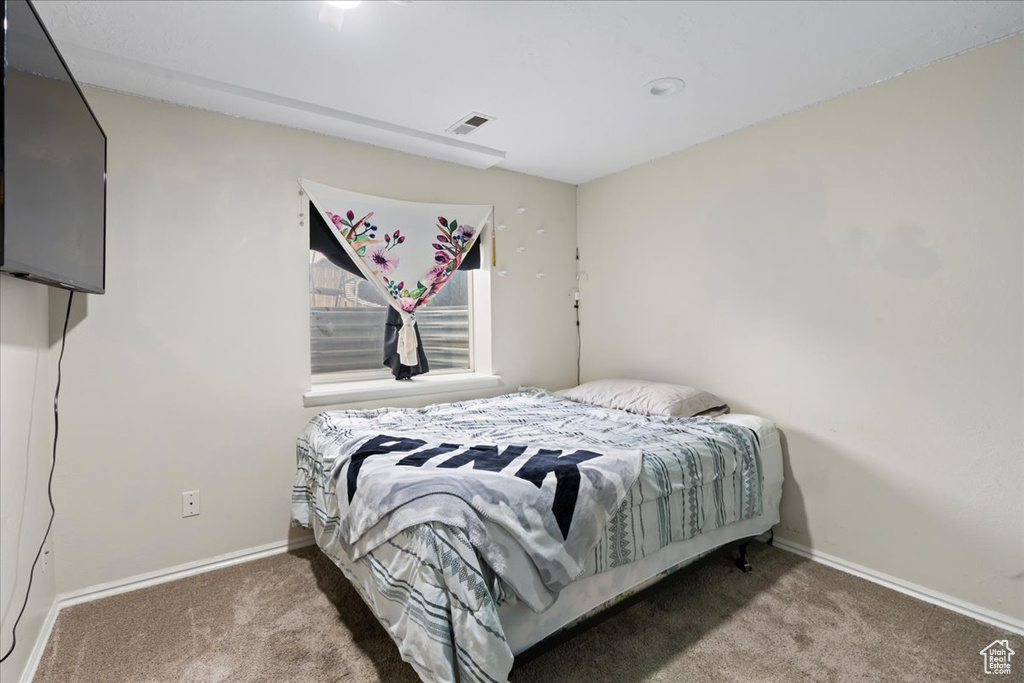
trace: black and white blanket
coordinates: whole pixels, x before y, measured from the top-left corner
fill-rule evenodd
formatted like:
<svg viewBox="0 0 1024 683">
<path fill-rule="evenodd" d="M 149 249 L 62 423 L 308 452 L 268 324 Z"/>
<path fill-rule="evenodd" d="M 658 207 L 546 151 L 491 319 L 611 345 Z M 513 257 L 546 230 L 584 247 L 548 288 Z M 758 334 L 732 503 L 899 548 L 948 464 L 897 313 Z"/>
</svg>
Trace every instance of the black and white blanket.
<svg viewBox="0 0 1024 683">
<path fill-rule="evenodd" d="M 610 517 L 616 512 L 641 471 L 641 451 L 588 446 L 570 447 L 546 447 L 524 444 L 486 444 L 439 441 L 405 434 L 357 433 L 342 446 L 332 471 L 339 502 L 339 534 L 356 560 L 404 530 L 421 523 L 440 522 L 466 531 L 474 546 L 491 567 L 525 602 L 538 611 L 550 606 L 559 590 L 583 573 L 587 554 L 593 549 Z"/>
</svg>

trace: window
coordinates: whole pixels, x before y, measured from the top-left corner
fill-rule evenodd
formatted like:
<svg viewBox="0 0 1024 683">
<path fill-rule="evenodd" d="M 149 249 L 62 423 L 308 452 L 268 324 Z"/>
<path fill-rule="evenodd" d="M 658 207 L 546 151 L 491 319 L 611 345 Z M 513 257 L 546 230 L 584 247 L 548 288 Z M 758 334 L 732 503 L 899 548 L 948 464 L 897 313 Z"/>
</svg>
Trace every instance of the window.
<svg viewBox="0 0 1024 683">
<path fill-rule="evenodd" d="M 383 296 L 366 281 L 335 266 L 318 252 L 310 250 L 310 333 L 312 373 L 316 382 L 330 382 L 377 377 L 390 377 L 390 372 L 383 364 L 383 335 L 388 306 Z M 441 291 L 425 306 L 416 313 L 417 322 L 432 374 L 473 371 L 472 338 L 472 273 L 458 270 Z"/>
</svg>

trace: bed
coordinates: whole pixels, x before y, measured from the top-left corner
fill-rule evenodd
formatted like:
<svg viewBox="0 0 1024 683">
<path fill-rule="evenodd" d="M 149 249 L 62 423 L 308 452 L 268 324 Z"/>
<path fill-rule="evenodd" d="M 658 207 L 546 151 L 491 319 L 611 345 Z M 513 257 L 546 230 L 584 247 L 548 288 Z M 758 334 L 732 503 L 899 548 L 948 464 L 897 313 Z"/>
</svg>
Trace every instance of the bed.
<svg viewBox="0 0 1024 683">
<path fill-rule="evenodd" d="M 506 681 L 517 655 L 630 596 L 723 545 L 765 533 L 777 522 L 782 480 L 782 459 L 778 433 L 772 422 L 752 416 L 729 414 L 714 418 L 651 417 L 575 402 L 537 388 L 497 397 L 411 409 L 329 411 L 316 416 L 300 434 L 292 503 L 294 523 L 312 529 L 318 546 L 340 568 L 394 640 L 401 655 L 424 681 Z M 540 610 L 517 583 L 501 577 L 478 552 L 466 530 L 437 522 L 414 524 L 359 556 L 345 540 L 344 495 L 339 497 L 335 460 L 352 435 L 370 432 L 402 433 L 486 443 L 592 444 L 594 448 L 638 449 L 643 458 L 638 475 L 583 560 L 582 571 Z"/>
</svg>

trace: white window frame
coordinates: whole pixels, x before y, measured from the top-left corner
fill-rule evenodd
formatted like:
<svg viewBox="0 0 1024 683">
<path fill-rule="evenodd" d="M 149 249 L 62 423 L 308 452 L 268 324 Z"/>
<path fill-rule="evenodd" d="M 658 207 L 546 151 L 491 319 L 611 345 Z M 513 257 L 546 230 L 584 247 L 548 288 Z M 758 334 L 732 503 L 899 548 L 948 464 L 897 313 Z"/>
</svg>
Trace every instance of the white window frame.
<svg viewBox="0 0 1024 683">
<path fill-rule="evenodd" d="M 448 369 L 433 371 L 410 380 L 396 381 L 388 370 L 351 371 L 311 375 L 311 386 L 303 395 L 304 407 L 316 407 L 410 396 L 417 396 L 466 391 L 501 386 L 501 378 L 493 373 L 492 361 L 491 308 L 491 255 L 493 247 L 493 229 L 487 228 L 481 236 L 481 268 L 469 271 L 470 340 L 470 369 Z M 310 318 L 307 314 L 306 320 L 307 332 Z M 311 348 L 307 340 L 307 355 Z"/>
</svg>

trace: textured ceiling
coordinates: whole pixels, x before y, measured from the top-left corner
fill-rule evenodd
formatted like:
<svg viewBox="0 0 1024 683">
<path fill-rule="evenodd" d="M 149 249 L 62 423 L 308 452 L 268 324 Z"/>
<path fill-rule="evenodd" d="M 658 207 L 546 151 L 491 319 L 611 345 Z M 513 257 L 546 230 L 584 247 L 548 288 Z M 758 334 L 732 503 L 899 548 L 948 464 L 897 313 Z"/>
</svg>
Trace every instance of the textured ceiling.
<svg viewBox="0 0 1024 683">
<path fill-rule="evenodd" d="M 1024 29 L 1024 2 L 411 2 L 368 2 L 346 13 L 342 32 L 318 20 L 321 2 L 151 2 L 36 0 L 37 8 L 80 81 L 163 100 L 299 127 L 480 167 L 498 166 L 571 183 L 581 183 L 854 90 Z M 659 101 L 643 94 L 642 84 L 663 76 L 678 76 L 688 84 L 682 94 Z M 497 119 L 467 138 L 453 139 L 444 129 L 474 110 Z"/>
</svg>

